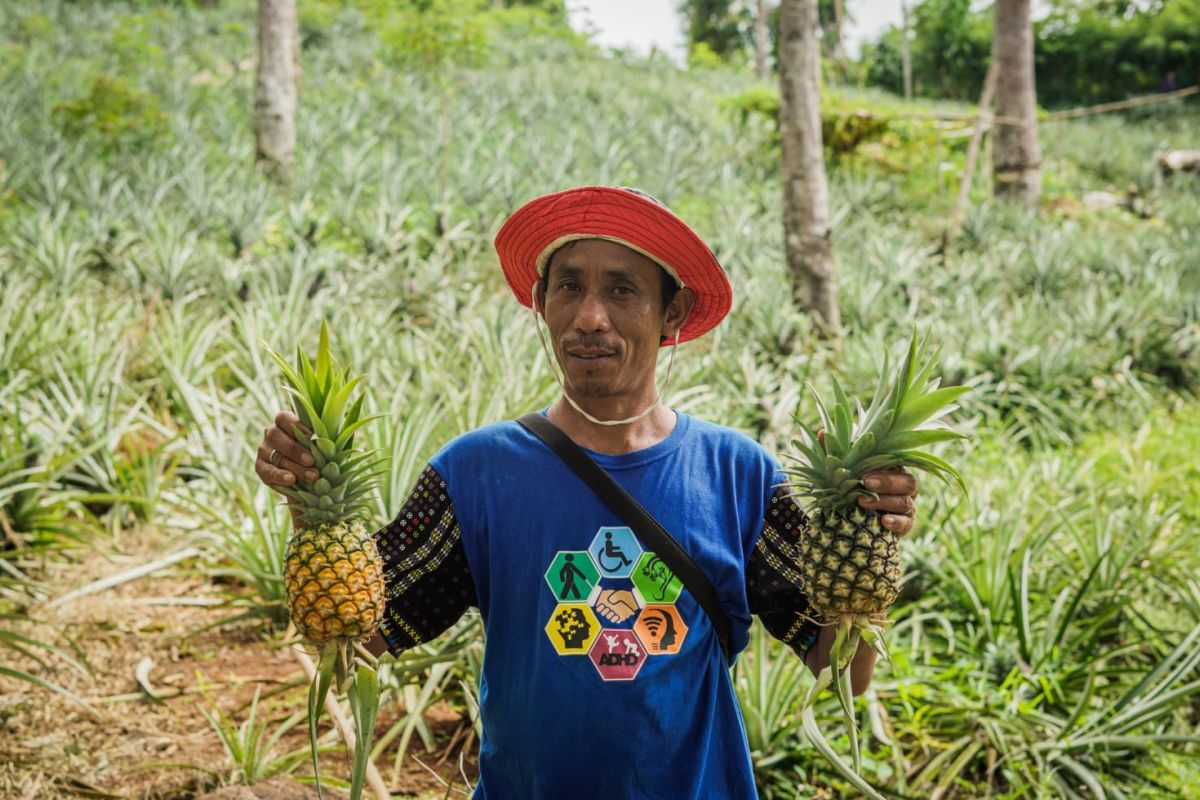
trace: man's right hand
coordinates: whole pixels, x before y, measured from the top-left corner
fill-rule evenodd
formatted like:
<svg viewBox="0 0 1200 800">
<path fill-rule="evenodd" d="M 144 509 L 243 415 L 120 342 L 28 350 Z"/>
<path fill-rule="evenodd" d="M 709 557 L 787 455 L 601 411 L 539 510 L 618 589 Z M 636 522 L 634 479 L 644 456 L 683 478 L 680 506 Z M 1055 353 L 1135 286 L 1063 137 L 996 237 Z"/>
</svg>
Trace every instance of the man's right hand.
<svg viewBox="0 0 1200 800">
<path fill-rule="evenodd" d="M 274 425 L 265 428 L 263 442 L 258 446 L 255 470 L 262 481 L 270 488 L 294 486 L 298 480 L 314 483 L 320 475 L 313 467 L 314 461 L 307 448 L 294 437 L 293 430 L 296 426 L 306 433 L 310 433 L 291 412 L 283 411 L 276 416 Z"/>
</svg>

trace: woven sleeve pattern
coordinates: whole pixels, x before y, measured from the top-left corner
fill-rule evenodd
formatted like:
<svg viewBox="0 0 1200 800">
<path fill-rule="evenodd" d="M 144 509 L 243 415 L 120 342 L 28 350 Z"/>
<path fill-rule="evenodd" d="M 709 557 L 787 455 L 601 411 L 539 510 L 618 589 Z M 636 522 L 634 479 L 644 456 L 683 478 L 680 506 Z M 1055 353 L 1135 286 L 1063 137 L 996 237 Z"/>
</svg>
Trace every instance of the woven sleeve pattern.
<svg viewBox="0 0 1200 800">
<path fill-rule="evenodd" d="M 445 482 L 432 467 L 427 466 L 418 479 L 406 502 L 394 520 L 374 535 L 383 562 L 387 601 L 386 613 L 380 629 L 390 651 L 396 654 L 437 637 L 459 620 L 469 607 L 477 605 L 474 584 L 470 574 L 459 527 Z"/>
<path fill-rule="evenodd" d="M 763 528 L 751 556 L 746 572 L 747 592 L 751 613 L 758 615 L 765 628 L 771 635 L 785 643 L 802 658 L 816 641 L 819 628 L 811 618 L 812 612 L 795 565 L 800 557 L 798 543 L 800 531 L 808 525 L 808 517 L 782 486 L 773 496 L 766 511 Z"/>
</svg>

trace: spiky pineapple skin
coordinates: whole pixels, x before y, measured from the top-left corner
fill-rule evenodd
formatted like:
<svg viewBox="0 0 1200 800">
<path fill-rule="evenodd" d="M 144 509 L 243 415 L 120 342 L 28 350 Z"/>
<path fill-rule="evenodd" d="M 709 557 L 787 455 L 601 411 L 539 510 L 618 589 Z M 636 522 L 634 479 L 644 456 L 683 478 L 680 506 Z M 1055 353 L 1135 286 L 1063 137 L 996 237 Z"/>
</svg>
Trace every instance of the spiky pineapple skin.
<svg viewBox="0 0 1200 800">
<path fill-rule="evenodd" d="M 799 570 L 811 607 L 816 614 L 828 623 L 845 614 L 862 615 L 879 613 L 888 608 L 899 593 L 902 575 L 897 537 L 883 527 L 881 514 L 855 506 L 841 512 L 817 508 L 809 514 L 808 524 L 799 531 Z"/>
<path fill-rule="evenodd" d="M 369 638 L 377 629 L 385 611 L 385 585 L 381 561 L 371 532 L 361 520 L 346 523 L 325 523 L 296 530 L 289 539 L 285 556 L 284 577 L 288 606 L 293 624 L 303 638 L 315 646 L 340 638 L 354 640 Z"/>
</svg>

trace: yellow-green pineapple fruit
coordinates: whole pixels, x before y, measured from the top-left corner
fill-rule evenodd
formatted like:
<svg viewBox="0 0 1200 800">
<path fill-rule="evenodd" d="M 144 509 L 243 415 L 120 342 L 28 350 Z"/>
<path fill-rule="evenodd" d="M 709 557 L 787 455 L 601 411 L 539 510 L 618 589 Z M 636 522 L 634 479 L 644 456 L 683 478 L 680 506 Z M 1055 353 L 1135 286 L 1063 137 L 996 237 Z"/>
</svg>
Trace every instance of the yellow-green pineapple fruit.
<svg viewBox="0 0 1200 800">
<path fill-rule="evenodd" d="M 286 544 L 284 578 L 290 617 L 297 631 L 307 641 L 317 646 L 336 640 L 361 640 L 373 635 L 382 620 L 385 606 L 383 564 L 366 521 L 369 498 L 379 462 L 369 453 L 355 448 L 355 433 L 370 420 L 361 418 L 363 395 L 348 403 L 362 376 L 347 379 L 346 372 L 331 359 L 327 329 L 323 322 L 315 365 L 299 347 L 294 368 L 276 352 L 270 352 L 284 372 L 298 419 L 313 435 L 296 430 L 295 437 L 309 449 L 320 477 L 313 482 L 302 481 L 280 490 L 294 501 L 292 507 L 301 521 Z"/>
<path fill-rule="evenodd" d="M 299 530 L 289 540 L 286 554 L 284 575 L 290 616 L 298 632 L 307 640 L 318 645 L 337 638 L 366 639 L 374 633 L 382 618 L 384 602 L 384 583 L 381 562 L 370 530 L 360 520 L 349 523 L 324 524 Z"/>
<path fill-rule="evenodd" d="M 885 610 L 899 593 L 902 571 L 896 535 L 882 527 L 882 514 L 858 506 L 860 496 L 874 496 L 862 485 L 865 473 L 899 467 L 915 468 L 962 485 L 961 477 L 947 462 L 919 448 L 938 442 L 965 437 L 940 425 L 939 419 L 955 408 L 953 403 L 968 387 L 939 387 L 939 379 L 931 377 L 935 359 L 922 353 L 915 332 L 904 360 L 889 382 L 886 360 L 874 395 L 867 410 L 850 400 L 834 378 L 835 404 L 828 406 L 814 393 L 824 430 L 823 443 L 814 430 L 798 418 L 803 437 L 794 441 L 796 467 L 785 470 L 793 477 L 789 484 L 807 505 L 809 522 L 800 532 L 798 569 L 812 608 L 827 623 L 846 615 L 870 615 Z"/>
</svg>

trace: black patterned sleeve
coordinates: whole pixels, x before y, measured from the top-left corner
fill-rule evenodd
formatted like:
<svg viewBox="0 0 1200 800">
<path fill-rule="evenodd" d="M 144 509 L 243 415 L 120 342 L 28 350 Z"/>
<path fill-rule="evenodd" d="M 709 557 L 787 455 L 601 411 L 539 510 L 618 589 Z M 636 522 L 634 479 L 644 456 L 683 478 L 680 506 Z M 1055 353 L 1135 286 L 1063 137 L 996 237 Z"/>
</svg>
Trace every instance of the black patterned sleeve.
<svg viewBox="0 0 1200 800">
<path fill-rule="evenodd" d="M 442 477 L 428 465 L 418 479 L 406 502 L 394 520 L 375 534 L 375 540 L 384 564 L 387 604 L 381 631 L 391 653 L 396 654 L 437 637 L 459 620 L 467 609 L 478 604 L 453 506 Z"/>
<path fill-rule="evenodd" d="M 787 644 L 802 659 L 817 639 L 818 627 L 812 619 L 808 599 L 802 590 L 800 577 L 795 567 L 799 557 L 798 544 L 799 531 L 808 524 L 807 516 L 782 486 L 773 496 L 765 514 L 763 528 L 751 556 L 746 572 L 746 585 L 751 613 L 756 614 L 769 634 Z"/>
</svg>

